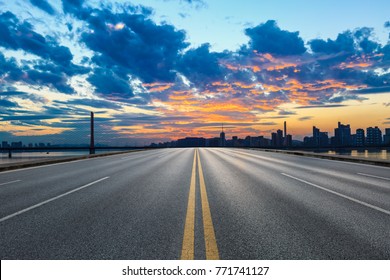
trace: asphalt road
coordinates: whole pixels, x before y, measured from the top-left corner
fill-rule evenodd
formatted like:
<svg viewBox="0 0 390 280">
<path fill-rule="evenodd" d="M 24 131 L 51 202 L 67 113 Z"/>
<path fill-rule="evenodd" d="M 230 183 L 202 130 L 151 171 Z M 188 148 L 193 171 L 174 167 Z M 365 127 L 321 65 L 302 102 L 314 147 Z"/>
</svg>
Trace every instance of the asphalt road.
<svg viewBox="0 0 390 280">
<path fill-rule="evenodd" d="M 7 259 L 370 259 L 390 259 L 390 168 L 257 151 L 236 149 L 197 148 L 152 150 L 12 171 L 0 173 L 0 259 Z"/>
</svg>

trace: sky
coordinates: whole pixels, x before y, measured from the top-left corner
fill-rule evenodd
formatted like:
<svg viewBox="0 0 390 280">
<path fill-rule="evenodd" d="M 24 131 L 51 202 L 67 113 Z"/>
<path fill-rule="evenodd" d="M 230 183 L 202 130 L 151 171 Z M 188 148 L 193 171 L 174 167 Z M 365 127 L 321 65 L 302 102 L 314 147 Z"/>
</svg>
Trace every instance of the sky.
<svg viewBox="0 0 390 280">
<path fill-rule="evenodd" d="M 89 114 L 92 110 L 95 114 L 96 143 L 115 145 L 139 145 L 172 140 L 188 136 L 217 137 L 223 122 L 227 138 L 264 135 L 268 137 L 287 121 L 288 131 L 295 139 L 302 140 L 304 136 L 311 135 L 313 125 L 333 136 L 338 121 L 351 125 L 353 132 L 358 128 L 378 126 L 383 130 L 390 126 L 390 1 L 331 1 L 185 0 L 102 1 L 88 0 L 0 0 L 0 141 L 49 142 L 53 144 L 88 143 Z"/>
</svg>

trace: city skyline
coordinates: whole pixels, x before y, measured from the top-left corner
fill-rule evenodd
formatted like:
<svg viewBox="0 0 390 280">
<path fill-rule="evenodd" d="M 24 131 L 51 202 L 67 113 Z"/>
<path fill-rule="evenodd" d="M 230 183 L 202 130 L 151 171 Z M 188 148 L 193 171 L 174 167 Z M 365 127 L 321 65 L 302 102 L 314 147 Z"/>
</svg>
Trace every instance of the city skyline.
<svg viewBox="0 0 390 280">
<path fill-rule="evenodd" d="M 390 126 L 383 129 L 377 126 L 372 126 L 365 128 L 361 127 L 353 129 L 350 124 L 343 124 L 338 121 L 338 127 L 333 128 L 334 133 L 327 131 L 322 131 L 320 127 L 312 126 L 312 135 L 307 135 L 302 139 L 298 139 L 288 131 L 286 121 L 283 122 L 283 127 L 271 132 L 268 136 L 259 134 L 251 135 L 238 135 L 232 130 L 226 132 L 226 127 L 222 122 L 220 129 L 219 137 L 211 135 L 215 137 L 202 137 L 198 135 L 188 135 L 184 138 L 174 140 L 172 136 L 170 141 L 156 143 L 152 142 L 150 146 L 155 146 L 160 144 L 171 145 L 166 143 L 175 143 L 180 140 L 192 138 L 214 141 L 212 146 L 225 147 L 228 140 L 226 133 L 232 135 L 230 140 L 237 140 L 254 139 L 260 137 L 264 139 L 263 144 L 256 144 L 256 146 L 289 147 L 298 147 L 302 146 L 313 147 L 331 147 L 344 146 L 357 147 L 390 145 Z M 72 146 L 72 145 L 89 147 L 90 137 L 91 133 L 84 131 L 82 140 L 73 143 L 29 142 L 28 145 L 19 140 L 10 141 L 7 139 L 0 139 L 1 148 L 46 147 L 61 147 L 61 145 Z M 340 134 L 347 129 L 348 139 L 343 140 Z M 97 146 L 110 146 L 107 141 L 97 142 Z M 91 123 L 89 129 L 95 126 Z M 247 144 L 243 144 L 239 146 L 250 146 Z M 103 139 L 101 136 L 97 135 L 99 139 Z M 366 142 L 368 136 L 370 140 Z M 145 142 L 143 146 L 148 146 Z M 127 144 L 126 146 L 131 146 L 131 144 Z M 334 139 L 340 138 L 339 141 Z M 136 144 L 132 146 L 140 146 Z M 111 145 L 114 147 L 118 145 Z"/>
<path fill-rule="evenodd" d="M 117 145 L 144 145 L 159 141 L 163 142 L 191 135 L 207 138 L 212 137 L 221 123 L 241 137 L 248 135 L 267 135 L 283 126 L 284 121 L 289 122 L 289 131 L 298 141 L 311 134 L 313 125 L 331 133 L 335 122 L 348 123 L 354 128 L 379 127 L 383 130 L 390 125 L 390 19 L 386 11 L 390 9 L 389 1 L 378 1 L 372 6 L 369 1 L 330 1 L 314 4 L 309 1 L 274 1 L 270 2 L 247 0 L 237 3 L 222 1 L 151 0 L 126 2 L 122 1 L 51 1 L 18 0 L 13 2 L 0 2 L 0 140 L 42 142 L 72 143 L 81 139 L 80 133 L 87 133 L 90 110 L 96 113 L 96 130 L 109 141 Z"/>
<path fill-rule="evenodd" d="M 369 147 L 390 146 L 390 128 L 386 128 L 383 132 L 378 126 L 365 128 L 357 128 L 354 134 L 349 124 L 343 124 L 338 121 L 338 127 L 334 128 L 334 133 L 333 137 L 330 133 L 322 131 L 317 127 L 313 125 L 313 132 L 311 136 L 305 136 L 303 141 L 293 139 L 294 135 L 289 134 L 287 128 L 287 122 L 284 122 L 283 131 L 282 129 L 272 132 L 269 138 L 265 135 L 248 135 L 244 138 L 239 137 L 233 133 L 231 139 L 227 139 L 223 124 L 219 137 L 208 138 L 198 137 L 194 135 L 188 136 L 184 138 L 162 143 L 152 143 L 150 147 L 263 147 L 284 148 L 305 147 L 312 148 L 321 147 L 326 148 L 349 147 Z"/>
</svg>

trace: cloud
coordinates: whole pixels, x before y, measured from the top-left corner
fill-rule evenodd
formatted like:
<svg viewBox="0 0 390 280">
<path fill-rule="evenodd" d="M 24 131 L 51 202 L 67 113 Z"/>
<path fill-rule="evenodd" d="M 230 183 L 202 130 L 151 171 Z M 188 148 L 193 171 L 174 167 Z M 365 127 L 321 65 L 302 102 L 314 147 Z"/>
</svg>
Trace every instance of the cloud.
<svg viewBox="0 0 390 280">
<path fill-rule="evenodd" d="M 68 81 L 66 76 L 60 73 L 40 72 L 41 71 L 32 70 L 28 70 L 27 72 L 26 70 L 26 75 L 25 80 L 31 84 L 34 85 L 50 85 L 55 88 L 60 92 L 69 94 L 74 93 L 74 89 L 68 84 Z"/>
<path fill-rule="evenodd" d="M 62 0 L 62 4 L 63 10 L 65 13 L 76 14 L 83 13 L 84 11 L 84 9 L 82 8 L 84 1 L 85 0 Z"/>
<path fill-rule="evenodd" d="M 264 126 L 270 126 L 277 125 L 277 123 L 275 122 L 261 122 L 256 124 Z"/>
<path fill-rule="evenodd" d="M 26 95 L 29 93 L 18 91 L 2 91 L 4 92 L 0 92 L 0 96 L 11 96 L 22 95 Z"/>
<path fill-rule="evenodd" d="M 385 86 L 383 87 L 377 87 L 365 88 L 357 90 L 351 91 L 352 93 L 361 94 L 376 94 L 389 93 L 390 91 L 390 86 Z"/>
<path fill-rule="evenodd" d="M 291 32 L 284 30 L 280 29 L 277 24 L 275 20 L 270 20 L 265 23 L 259 25 L 255 27 L 245 29 L 245 34 L 250 37 L 249 45 L 249 49 L 256 51 L 260 53 L 269 53 L 275 55 L 298 55 L 302 54 L 307 50 L 304 46 L 304 42 L 299 36 L 299 32 Z"/>
<path fill-rule="evenodd" d="M 210 52 L 210 44 L 204 44 L 199 47 L 195 49 L 191 49 L 186 52 L 179 60 L 177 66 L 177 70 L 198 85 L 199 83 L 205 84 L 210 83 L 214 81 L 222 80 L 226 73 L 225 69 L 220 65 L 219 60 L 222 56 L 219 54 L 214 52 Z"/>
<path fill-rule="evenodd" d="M 87 78 L 90 83 L 96 87 L 95 92 L 112 97 L 129 98 L 134 96 L 133 91 L 129 83 L 129 77 L 122 77 L 118 75 L 111 70 L 102 68 L 99 68 L 94 71 L 92 75 Z"/>
<path fill-rule="evenodd" d="M 158 25 L 149 19 L 149 11 L 147 11 L 130 6 L 126 8 L 120 13 L 115 14 L 106 9 L 97 10 L 86 19 L 90 30 L 82 33 L 81 38 L 88 48 L 95 52 L 93 61 L 99 67 L 103 69 L 108 68 L 118 76 L 131 75 L 140 78 L 143 82 L 150 83 L 158 81 L 172 81 L 175 79 L 174 66 L 180 52 L 189 45 L 185 41 L 185 35 L 184 31 L 176 30 L 173 25 L 164 24 Z M 112 67 L 113 63 L 117 67 Z"/>
<path fill-rule="evenodd" d="M 278 113 L 278 115 L 282 116 L 295 115 L 296 115 L 296 112 L 285 110 L 280 110 Z"/>
<path fill-rule="evenodd" d="M 21 121 L 30 120 L 44 120 L 53 119 L 57 118 L 57 116 L 39 115 L 17 115 L 15 116 L 0 116 L 1 120 L 4 121 L 8 121 L 23 120 Z"/>
<path fill-rule="evenodd" d="M 0 77 L 4 77 L 5 80 L 14 81 L 16 81 L 20 80 L 23 75 L 23 72 L 19 67 L 15 59 L 13 58 L 7 59 L 0 51 Z"/>
<path fill-rule="evenodd" d="M 0 99 L 0 106 L 6 108 L 10 108 L 19 107 L 19 105 L 17 103 L 9 101 L 9 100 Z"/>
<path fill-rule="evenodd" d="M 46 38 L 33 30 L 33 26 L 26 21 L 20 22 L 15 15 L 10 12 L 6 12 L 1 14 L 0 15 L 0 46 L 10 49 L 16 50 L 20 49 L 39 56 L 44 59 L 49 59 L 58 64 L 65 65 L 69 65 L 74 56 L 72 54 L 68 48 L 60 45 L 51 37 Z"/>
<path fill-rule="evenodd" d="M 316 105 L 300 106 L 296 107 L 296 109 L 303 109 L 320 108 L 332 108 L 345 107 L 348 105 L 336 104 L 328 104 L 326 105 Z"/>
<path fill-rule="evenodd" d="M 42 10 L 51 15 L 57 14 L 56 13 L 53 7 L 45 0 L 29 0 L 31 4 Z"/>
<path fill-rule="evenodd" d="M 87 99 L 73 99 L 75 100 L 68 101 L 64 104 L 70 105 L 68 104 L 77 105 L 81 105 L 88 106 L 99 109 L 99 108 L 110 109 L 120 109 L 121 107 L 119 104 L 114 102 L 105 100 Z"/>
<path fill-rule="evenodd" d="M 306 116 L 298 118 L 299 121 L 304 121 L 313 119 L 313 116 Z"/>
<path fill-rule="evenodd" d="M 346 106 L 342 102 L 349 100 L 364 100 L 366 94 L 389 93 L 390 76 L 388 72 L 390 60 L 390 45 L 381 46 L 374 38 L 373 29 L 365 27 L 343 32 L 331 39 L 315 39 L 305 43 L 297 32 L 282 30 L 273 19 L 244 30 L 249 42 L 235 51 L 214 52 L 208 43 L 194 47 L 189 45 L 186 33 L 167 23 L 154 22 L 154 11 L 143 6 L 119 3 L 111 4 L 80 0 L 62 0 L 62 11 L 56 13 L 50 1 L 29 0 L 32 4 L 50 14 L 50 6 L 64 25 L 64 30 L 53 32 L 50 28 L 43 31 L 30 20 L 25 20 L 10 12 L 0 13 L 0 79 L 3 83 L 0 89 L 0 94 L 3 107 L 0 112 L 4 116 L 56 116 L 60 118 L 53 126 L 61 131 L 61 139 L 74 136 L 75 132 L 63 131 L 83 125 L 87 134 L 89 110 L 99 111 L 106 117 L 101 117 L 101 129 L 110 135 L 124 139 L 132 137 L 145 138 L 182 137 L 189 134 L 207 136 L 214 133 L 213 126 L 222 122 L 234 127 L 237 135 L 257 132 L 257 125 L 274 126 L 277 119 L 300 113 L 281 109 L 285 103 L 297 104 L 297 109 L 314 108 L 333 108 Z M 47 121 L 35 119 L 15 120 L 14 122 L 26 122 L 33 127 L 33 122 L 42 133 L 48 129 L 40 127 Z M 49 87 L 48 99 L 34 92 Z M 195 6 L 206 2 L 180 0 L 182 4 Z M 39 103 L 40 112 L 33 112 L 26 104 Z M 268 113 L 273 116 L 258 122 L 258 115 Z M 299 115 L 299 120 L 304 121 L 313 117 Z M 67 102 L 61 101 L 64 93 L 69 94 Z M 115 126 L 103 127 L 103 123 L 114 122 Z M 71 39 L 65 45 L 64 35 Z M 136 111 L 131 115 L 123 112 Z"/>
<path fill-rule="evenodd" d="M 42 86 L 50 86 L 64 93 L 75 93 L 74 89 L 69 84 L 69 77 L 89 72 L 88 68 L 76 65 L 72 63 L 73 56 L 68 47 L 62 46 L 56 41 L 55 37 L 43 36 L 35 31 L 32 25 L 26 21 L 20 21 L 15 15 L 10 12 L 0 13 L 0 45 L 7 49 L 16 50 L 21 50 L 36 55 L 41 58 L 32 61 L 24 60 L 20 62 L 24 65 L 19 65 L 14 58 L 7 59 L 0 52 L 0 75 L 3 75 L 7 81 L 12 82 L 21 81 L 28 84 Z"/>
<path fill-rule="evenodd" d="M 353 52 L 355 48 L 354 47 L 354 41 L 352 33 L 350 31 L 346 31 L 346 32 L 339 34 L 336 40 L 334 40 L 328 39 L 327 41 L 320 39 L 316 39 L 309 41 L 309 45 L 310 45 L 312 51 L 316 53 L 326 53 L 326 54 L 343 52 Z"/>
<path fill-rule="evenodd" d="M 203 0 L 179 0 L 179 3 L 187 4 L 196 8 L 196 9 L 200 9 L 205 8 L 208 6 L 206 2 Z M 166 1 L 178 1 L 176 0 L 163 0 Z"/>
<path fill-rule="evenodd" d="M 320 39 L 315 39 L 308 42 L 313 52 L 318 53 L 324 53 L 328 54 L 345 52 L 346 53 L 353 53 L 357 51 L 361 51 L 365 53 L 371 53 L 377 50 L 380 46 L 379 44 L 369 39 L 373 36 L 373 29 L 371 28 L 364 27 L 355 30 L 354 32 L 350 31 L 346 31 L 341 33 L 337 36 L 336 40 L 327 39 L 327 41 Z"/>
</svg>

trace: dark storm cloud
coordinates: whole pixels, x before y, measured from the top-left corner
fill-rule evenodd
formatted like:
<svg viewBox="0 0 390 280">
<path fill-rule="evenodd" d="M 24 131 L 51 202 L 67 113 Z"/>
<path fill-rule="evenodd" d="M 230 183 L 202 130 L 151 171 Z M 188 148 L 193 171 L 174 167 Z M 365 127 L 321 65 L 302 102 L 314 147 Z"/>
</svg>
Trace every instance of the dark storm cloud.
<svg viewBox="0 0 390 280">
<path fill-rule="evenodd" d="M 0 77 L 4 76 L 6 80 L 16 81 L 21 79 L 23 72 L 19 67 L 15 59 L 13 58 L 7 59 L 0 51 Z"/>
<path fill-rule="evenodd" d="M 175 77 L 174 66 L 177 60 L 179 52 L 189 45 L 185 41 L 185 35 L 184 31 L 176 30 L 173 25 L 164 24 L 158 25 L 148 18 L 150 11 L 132 6 L 123 7 L 123 12 L 114 14 L 108 9 L 95 10 L 86 20 L 88 24 L 90 31 L 83 32 L 81 37 L 86 46 L 97 53 L 92 60 L 101 68 L 100 72 L 107 73 L 106 67 L 114 72 L 118 76 L 123 77 L 128 74 L 140 78 L 143 82 L 150 83 L 158 81 L 173 81 Z M 100 88 L 104 89 L 103 85 L 96 85 Z M 92 77 L 93 82 L 97 81 Z M 118 67 L 111 67 L 115 65 Z"/>
<path fill-rule="evenodd" d="M 45 120 L 58 118 L 56 116 L 42 115 L 21 115 L 17 116 L 17 115 L 15 116 L 4 116 L 0 117 L 2 121 L 14 121 L 18 120 L 22 121 L 35 120 Z"/>
<path fill-rule="evenodd" d="M 379 94 L 386 93 L 390 93 L 390 86 L 383 86 L 385 87 L 369 88 L 365 88 L 358 90 L 351 91 L 352 93 L 363 94 L 373 94 L 377 93 Z"/>
<path fill-rule="evenodd" d="M 0 14 L 0 46 L 10 49 L 17 50 L 23 50 L 32 53 L 44 59 L 49 59 L 58 64 L 69 65 L 73 57 L 70 51 L 67 47 L 61 46 L 51 37 L 44 37 L 38 33 L 35 32 L 32 25 L 26 21 L 20 22 L 15 15 L 10 12 L 7 12 Z"/>
<path fill-rule="evenodd" d="M 210 51 L 210 44 L 204 44 L 199 47 L 195 49 L 191 49 L 186 52 L 179 60 L 177 67 L 178 71 L 184 74 L 191 81 L 199 83 L 207 83 L 223 79 L 223 78 L 226 73 L 225 69 L 219 64 L 219 60 L 223 55 L 216 53 Z"/>
<path fill-rule="evenodd" d="M 12 82 L 21 81 L 32 85 L 45 86 L 49 86 L 56 89 L 60 92 L 67 93 L 74 93 L 74 89 L 69 85 L 68 80 L 71 76 L 88 73 L 89 69 L 85 67 L 76 65 L 72 63 L 73 56 L 68 47 L 59 45 L 54 37 L 47 36 L 45 37 L 34 31 L 32 25 L 26 21 L 21 21 L 13 14 L 9 12 L 0 14 L 0 45 L 7 49 L 18 50 L 22 50 L 31 53 L 40 57 L 42 59 L 33 61 L 21 60 L 22 65 L 18 64 L 15 59 L 7 59 L 0 52 L 0 75 L 4 76 L 6 81 Z"/>
<path fill-rule="evenodd" d="M 84 0 L 62 0 L 62 5 L 64 12 L 72 14 L 77 14 L 83 11 L 82 6 L 84 2 Z"/>
<path fill-rule="evenodd" d="M 336 40 L 327 39 L 327 41 L 320 39 L 315 39 L 310 41 L 309 44 L 313 52 L 320 53 L 338 53 L 343 51 L 348 52 L 353 52 L 354 50 L 354 41 L 352 35 L 353 34 L 349 31 L 339 34 Z"/>
<path fill-rule="evenodd" d="M 255 27 L 245 29 L 245 34 L 250 37 L 249 46 L 250 50 L 254 50 L 260 53 L 268 53 L 276 55 L 298 55 L 302 54 L 307 50 L 304 46 L 304 42 L 299 36 L 299 32 L 290 32 L 285 30 L 281 30 L 277 25 L 276 21 L 272 20 L 268 20 L 267 22 L 259 25 Z"/>
<path fill-rule="evenodd" d="M 74 89 L 68 84 L 68 81 L 66 76 L 61 74 L 62 73 L 56 73 L 44 72 L 33 70 L 30 70 L 26 71 L 27 76 L 25 80 L 26 81 L 32 85 L 39 85 L 37 86 L 43 85 L 45 86 L 50 85 L 55 88 L 60 92 L 69 94 L 74 93 Z"/>
<path fill-rule="evenodd" d="M 2 91 L 4 92 L 0 92 L 0 96 L 9 96 L 24 95 L 28 95 L 28 93 L 19 91 Z"/>
<path fill-rule="evenodd" d="M 95 70 L 91 76 L 89 76 L 87 80 L 96 87 L 96 92 L 102 94 L 107 95 L 110 97 L 115 97 L 128 98 L 134 96 L 133 91 L 129 83 L 129 78 L 119 76 L 111 70 L 103 68 L 100 68 Z"/>
<path fill-rule="evenodd" d="M 19 107 L 19 105 L 17 103 L 9 101 L 10 100 L 0 99 L 0 107 L 8 108 L 12 108 Z"/>
<path fill-rule="evenodd" d="M 308 42 L 313 52 L 318 53 L 325 53 L 327 54 L 344 52 L 349 53 L 353 53 L 359 51 L 366 53 L 371 53 L 377 50 L 380 46 L 379 44 L 369 39 L 373 36 L 373 29 L 371 28 L 364 27 L 355 30 L 354 32 L 350 31 L 346 31 L 341 33 L 337 36 L 336 40 L 327 39 L 326 41 L 321 39 L 315 39 Z"/>
<path fill-rule="evenodd" d="M 54 15 L 56 13 L 53 7 L 45 0 L 29 0 L 31 4 L 42 10 L 51 15 Z"/>
</svg>

